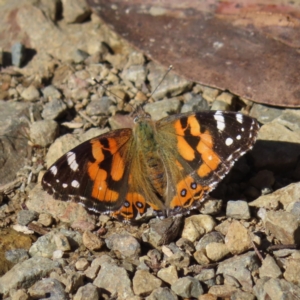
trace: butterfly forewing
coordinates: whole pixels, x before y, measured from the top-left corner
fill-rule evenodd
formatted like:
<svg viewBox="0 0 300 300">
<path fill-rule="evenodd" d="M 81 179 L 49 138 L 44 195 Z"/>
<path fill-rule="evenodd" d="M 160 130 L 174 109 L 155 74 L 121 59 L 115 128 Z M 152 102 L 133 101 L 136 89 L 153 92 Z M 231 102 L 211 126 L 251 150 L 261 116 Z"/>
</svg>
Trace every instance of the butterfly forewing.
<svg viewBox="0 0 300 300">
<path fill-rule="evenodd" d="M 171 116 L 161 120 L 157 123 L 158 133 L 161 143 L 165 141 L 174 140 L 170 145 L 177 144 L 172 148 L 166 141 L 164 146 L 161 150 L 164 156 L 169 155 L 166 166 L 170 177 L 170 182 L 176 182 L 176 189 L 168 191 L 168 197 L 165 201 L 171 209 L 178 208 L 183 208 L 187 209 L 197 206 L 225 175 L 229 172 L 235 161 L 251 148 L 255 141 L 259 127 L 257 122 L 252 118 L 234 112 L 208 111 L 209 112 L 191 113 Z"/>
<path fill-rule="evenodd" d="M 120 208 L 128 191 L 128 184 L 129 170 L 127 162 L 130 154 L 129 151 L 132 140 L 132 129 L 123 129 L 121 130 L 116 130 L 92 139 L 81 144 L 68 152 L 56 161 L 48 170 L 44 175 L 42 179 L 42 185 L 44 189 L 58 199 L 79 202 L 89 209 L 98 212 L 109 212 L 114 211 Z"/>
</svg>

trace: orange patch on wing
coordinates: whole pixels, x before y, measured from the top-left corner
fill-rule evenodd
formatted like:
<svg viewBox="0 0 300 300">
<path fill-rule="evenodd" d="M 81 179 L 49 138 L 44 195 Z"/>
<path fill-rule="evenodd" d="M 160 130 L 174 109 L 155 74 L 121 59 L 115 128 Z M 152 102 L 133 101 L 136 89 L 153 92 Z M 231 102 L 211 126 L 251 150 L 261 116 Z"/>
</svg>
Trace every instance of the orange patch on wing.
<svg viewBox="0 0 300 300">
<path fill-rule="evenodd" d="M 129 205 L 127 206 L 123 205 L 120 210 L 111 214 L 112 216 L 118 218 L 116 217 L 121 216 L 123 219 L 128 220 L 133 219 L 135 216 L 135 212 L 134 207 L 138 210 L 141 215 L 145 212 L 146 207 L 146 203 L 144 197 L 141 195 L 137 193 L 128 193 L 125 198 Z M 140 204 L 139 206 L 137 203 L 138 201 Z"/>
<path fill-rule="evenodd" d="M 104 148 L 102 144 L 101 145 L 100 141 L 95 139 L 91 141 L 92 149 L 92 154 L 96 161 L 100 162 L 104 160 L 104 154 L 102 150 Z"/>
<path fill-rule="evenodd" d="M 203 162 L 199 168 L 197 172 L 200 177 L 205 177 L 209 175 L 212 171 L 216 170 L 219 165 L 220 165 L 221 161 L 218 155 L 214 152 L 212 148 L 213 146 L 213 141 L 211 136 L 207 130 L 205 133 L 201 135 L 201 139 L 196 148 L 197 150 L 201 155 Z"/>
<path fill-rule="evenodd" d="M 188 117 L 188 123 L 190 127 L 190 131 L 193 136 L 199 136 L 201 134 L 200 129 L 200 124 L 196 117 L 195 116 L 192 116 Z"/>
<path fill-rule="evenodd" d="M 184 134 L 184 132 L 186 128 L 183 128 L 181 123 L 180 120 L 178 120 L 174 123 L 174 127 L 177 135 L 183 136 Z"/>
<path fill-rule="evenodd" d="M 113 180 L 118 181 L 123 177 L 125 170 L 124 161 L 118 152 L 116 153 L 115 153 L 113 157 L 111 170 L 111 174 L 110 174 L 113 179 Z"/>
<path fill-rule="evenodd" d="M 187 208 L 191 206 L 194 201 L 194 200 L 202 198 L 203 192 L 206 190 L 200 184 L 196 183 L 194 179 L 190 176 L 187 176 L 187 177 L 179 182 L 176 186 L 177 195 L 173 197 L 173 198 L 170 203 L 170 208 L 175 209 L 173 208 L 180 207 Z M 192 184 L 196 184 L 196 186 L 193 190 L 192 185 Z M 183 195 L 183 190 L 185 193 L 185 195 Z M 196 199 L 194 196 L 197 195 Z"/>
<path fill-rule="evenodd" d="M 114 180 L 121 179 L 124 173 L 124 168 L 123 161 L 118 153 L 116 153 L 117 149 L 117 144 L 114 138 L 108 138 L 109 145 L 109 149 L 105 148 L 98 139 L 91 140 L 92 148 L 92 153 L 95 160 L 93 163 L 89 162 L 88 165 L 88 172 L 89 176 L 93 182 L 92 197 L 97 199 L 100 201 L 116 202 L 119 196 L 119 193 L 115 191 L 109 189 L 107 185 L 107 181 L 108 173 L 104 169 L 100 169 L 99 165 L 105 158 L 103 151 L 103 149 L 108 150 L 112 153 L 115 153 L 113 158 L 113 162 L 111 175 Z"/>
<path fill-rule="evenodd" d="M 193 149 L 182 136 L 177 136 L 177 147 L 180 154 L 183 158 L 189 161 L 192 161 L 195 157 L 195 153 Z"/>
</svg>

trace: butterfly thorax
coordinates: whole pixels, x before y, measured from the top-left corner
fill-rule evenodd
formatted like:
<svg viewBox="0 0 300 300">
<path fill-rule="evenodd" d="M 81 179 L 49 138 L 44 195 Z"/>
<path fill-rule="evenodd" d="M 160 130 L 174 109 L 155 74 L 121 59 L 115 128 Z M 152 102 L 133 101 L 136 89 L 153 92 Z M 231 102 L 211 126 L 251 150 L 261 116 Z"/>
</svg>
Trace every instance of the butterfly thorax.
<svg viewBox="0 0 300 300">
<path fill-rule="evenodd" d="M 152 186 L 156 193 L 157 193 L 161 196 L 164 194 L 166 187 L 165 185 L 166 181 L 164 177 L 165 173 L 163 162 L 159 153 L 159 145 L 156 139 L 156 133 L 155 122 L 153 122 L 149 116 L 145 116 L 138 119 L 134 128 L 134 137 L 136 145 L 137 153 L 135 154 L 139 156 L 140 167 L 141 165 L 140 171 L 144 174 L 148 174 L 148 180 L 150 180 Z"/>
</svg>

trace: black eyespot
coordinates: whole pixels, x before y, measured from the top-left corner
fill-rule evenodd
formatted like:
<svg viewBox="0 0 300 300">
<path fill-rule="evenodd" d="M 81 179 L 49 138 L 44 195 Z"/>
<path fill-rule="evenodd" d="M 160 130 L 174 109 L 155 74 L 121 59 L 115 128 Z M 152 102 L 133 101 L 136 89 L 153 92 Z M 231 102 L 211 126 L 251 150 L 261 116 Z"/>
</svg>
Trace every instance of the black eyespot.
<svg viewBox="0 0 300 300">
<path fill-rule="evenodd" d="M 197 187 L 197 183 L 193 182 L 193 184 L 192 182 L 190 186 L 192 190 L 193 188 L 195 190 Z"/>
<path fill-rule="evenodd" d="M 182 189 L 180 194 L 181 194 L 182 197 L 185 197 L 187 194 L 187 190 L 186 189 Z"/>
<path fill-rule="evenodd" d="M 139 202 L 138 200 L 136 203 L 136 206 L 141 209 L 142 208 L 144 207 L 143 203 Z"/>
<path fill-rule="evenodd" d="M 130 203 L 127 201 L 124 202 L 124 207 L 129 208 L 130 207 Z"/>
</svg>

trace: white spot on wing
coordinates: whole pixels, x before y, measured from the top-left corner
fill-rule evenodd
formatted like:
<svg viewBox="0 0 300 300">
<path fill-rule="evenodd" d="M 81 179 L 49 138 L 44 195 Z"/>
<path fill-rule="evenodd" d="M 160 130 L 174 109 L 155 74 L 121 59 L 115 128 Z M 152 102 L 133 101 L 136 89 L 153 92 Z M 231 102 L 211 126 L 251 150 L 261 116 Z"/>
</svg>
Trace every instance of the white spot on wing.
<svg viewBox="0 0 300 300">
<path fill-rule="evenodd" d="M 57 175 L 57 171 L 58 171 L 56 166 L 52 166 L 50 169 L 51 173 L 55 176 Z"/>
<path fill-rule="evenodd" d="M 76 161 L 76 156 L 74 152 L 68 152 L 67 154 L 67 158 L 68 164 L 73 171 L 77 171 L 78 167 L 78 165 Z"/>
<path fill-rule="evenodd" d="M 239 113 L 237 113 L 236 116 L 236 120 L 240 123 L 242 124 L 243 122 L 243 115 Z"/>
<path fill-rule="evenodd" d="M 241 138 L 241 135 L 237 135 L 236 138 L 238 140 L 242 139 Z"/>
<path fill-rule="evenodd" d="M 68 184 L 64 183 L 62 185 L 63 188 L 67 188 L 68 186 Z"/>
<path fill-rule="evenodd" d="M 225 143 L 228 147 L 229 146 L 233 143 L 233 139 L 231 138 L 227 138 L 225 141 Z"/>
<path fill-rule="evenodd" d="M 73 180 L 71 183 L 71 186 L 75 188 L 78 188 L 80 185 L 78 181 L 77 180 Z"/>
<path fill-rule="evenodd" d="M 218 130 L 223 131 L 225 128 L 225 120 L 223 115 L 221 111 L 216 111 L 215 115 L 214 113 L 214 118 L 217 122 L 217 126 Z"/>
</svg>

